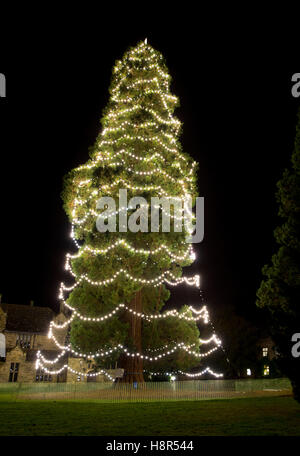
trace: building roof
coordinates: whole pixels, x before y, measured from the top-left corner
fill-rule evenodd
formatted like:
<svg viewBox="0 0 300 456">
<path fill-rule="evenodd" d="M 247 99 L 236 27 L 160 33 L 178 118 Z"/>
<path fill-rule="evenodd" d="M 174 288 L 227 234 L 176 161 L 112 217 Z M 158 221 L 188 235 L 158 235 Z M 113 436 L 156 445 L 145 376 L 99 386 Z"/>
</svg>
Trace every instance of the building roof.
<svg viewBox="0 0 300 456">
<path fill-rule="evenodd" d="M 1 304 L 2 309 L 7 315 L 6 325 L 5 330 L 10 331 L 22 332 L 41 333 L 47 333 L 49 325 L 55 314 L 50 308 L 46 307 L 41 307 L 28 305 L 12 304 Z"/>
</svg>

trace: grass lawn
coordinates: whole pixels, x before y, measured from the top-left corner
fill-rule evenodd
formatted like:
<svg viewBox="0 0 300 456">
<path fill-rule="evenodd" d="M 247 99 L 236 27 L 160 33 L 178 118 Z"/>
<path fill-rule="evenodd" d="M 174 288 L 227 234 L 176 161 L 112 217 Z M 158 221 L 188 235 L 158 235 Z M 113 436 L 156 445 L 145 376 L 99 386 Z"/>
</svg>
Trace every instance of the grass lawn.
<svg viewBox="0 0 300 456">
<path fill-rule="evenodd" d="M 132 435 L 151 436 L 178 436 L 182 435 L 219 436 L 254 436 L 261 435 L 300 436 L 300 405 L 290 397 L 263 397 L 259 398 L 249 398 L 200 401 L 136 403 L 102 403 L 98 401 L 16 401 L 0 400 L 0 435 L 16 435 L 91 436 L 103 435 L 108 436 L 128 436 Z"/>
</svg>

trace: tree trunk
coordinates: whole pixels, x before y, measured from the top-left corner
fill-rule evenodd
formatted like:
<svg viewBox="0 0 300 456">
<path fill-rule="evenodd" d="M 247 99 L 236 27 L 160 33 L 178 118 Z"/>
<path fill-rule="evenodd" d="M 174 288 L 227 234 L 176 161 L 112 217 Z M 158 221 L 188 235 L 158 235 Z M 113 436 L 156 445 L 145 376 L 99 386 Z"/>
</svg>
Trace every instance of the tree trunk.
<svg viewBox="0 0 300 456">
<path fill-rule="evenodd" d="M 119 367 L 124 369 L 124 376 L 117 381 L 124 383 L 131 383 L 135 382 L 139 383 L 144 382 L 143 371 L 143 361 L 140 357 L 134 356 L 136 357 L 128 356 L 124 353 L 120 357 L 118 365 Z M 129 325 L 129 339 L 132 343 L 134 347 L 133 351 L 135 352 L 142 353 L 142 319 L 131 312 L 127 312 L 125 318 Z M 130 308 L 135 312 L 142 313 L 142 295 L 141 290 L 136 293 L 134 297 L 128 306 Z"/>
</svg>

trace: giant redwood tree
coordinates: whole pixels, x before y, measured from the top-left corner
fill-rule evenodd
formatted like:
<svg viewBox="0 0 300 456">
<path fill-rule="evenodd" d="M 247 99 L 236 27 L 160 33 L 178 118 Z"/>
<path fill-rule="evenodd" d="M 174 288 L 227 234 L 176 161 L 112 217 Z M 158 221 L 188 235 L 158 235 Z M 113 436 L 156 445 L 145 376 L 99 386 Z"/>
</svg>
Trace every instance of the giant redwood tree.
<svg viewBox="0 0 300 456">
<path fill-rule="evenodd" d="M 150 202 L 151 197 L 174 197 L 181 201 L 191 194 L 194 202 L 197 194 L 196 181 L 196 164 L 187 153 L 183 152 L 179 140 L 181 123 L 173 114 L 179 99 L 170 93 L 170 76 L 162 56 L 145 41 L 128 50 L 114 68 L 110 89 L 110 98 L 101 120 L 102 128 L 91 151 L 88 161 L 70 172 L 66 179 L 63 194 L 64 206 L 72 226 L 72 236 L 78 249 L 76 254 L 66 254 L 66 268 L 75 279 L 71 285 L 60 284 L 60 298 L 70 312 L 70 344 L 60 348 L 74 355 L 94 359 L 98 367 L 104 369 L 116 365 L 124 369 L 123 382 L 143 381 L 143 372 L 161 369 L 177 371 L 199 365 L 199 361 L 220 345 L 216 335 L 205 341 L 199 339 L 197 320 L 207 320 L 207 310 L 184 306 L 179 310 L 164 311 L 164 306 L 170 295 L 169 289 L 178 286 L 199 286 L 199 276 L 187 277 L 183 276 L 182 268 L 191 264 L 194 260 L 192 244 L 186 242 L 187 229 L 172 205 L 170 231 L 165 233 L 162 229 L 161 216 L 165 210 L 161 205 L 159 211 L 159 229 L 151 230 L 151 216 L 142 224 L 141 206 L 132 207 L 119 201 L 120 191 L 126 191 L 127 202 L 138 195 Z M 98 203 L 101 197 L 112 197 L 117 205 L 112 211 L 105 206 L 100 207 Z M 131 217 L 135 218 L 137 230 L 128 230 L 127 220 Z M 55 340 L 55 332 L 60 330 L 59 325 L 51 325 L 50 336 Z M 40 359 L 40 367 L 50 370 L 44 357 Z M 108 230 L 99 230 L 98 220 L 106 224 Z M 174 229 L 175 223 L 182 223 L 181 231 Z M 209 346 L 199 352 L 201 343 Z"/>
</svg>

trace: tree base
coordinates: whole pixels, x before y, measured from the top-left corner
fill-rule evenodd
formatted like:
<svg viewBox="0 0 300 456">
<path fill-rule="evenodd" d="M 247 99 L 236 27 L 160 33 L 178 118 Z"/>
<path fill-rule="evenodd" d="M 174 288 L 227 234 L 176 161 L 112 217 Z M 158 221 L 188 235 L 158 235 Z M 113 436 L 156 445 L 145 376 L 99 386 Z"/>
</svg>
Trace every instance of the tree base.
<svg viewBox="0 0 300 456">
<path fill-rule="evenodd" d="M 120 383 L 133 383 L 135 382 L 140 383 L 144 383 L 143 368 L 143 364 L 142 359 L 128 357 L 123 355 L 120 361 L 119 365 L 124 369 L 124 373 L 123 377 L 118 379 L 117 382 Z"/>
<path fill-rule="evenodd" d="M 129 305 L 133 312 L 126 314 L 126 319 L 125 321 L 129 323 L 129 339 L 133 344 L 135 351 L 142 353 L 142 340 L 141 336 L 142 332 L 142 327 L 141 318 L 136 315 L 142 312 L 142 295 L 140 289 L 135 295 Z M 118 365 L 119 367 L 124 369 L 124 375 L 122 378 L 118 379 L 118 383 L 133 383 L 135 382 L 140 383 L 144 383 L 143 370 L 143 359 L 135 356 L 133 357 L 122 354 L 119 360 Z"/>
</svg>

